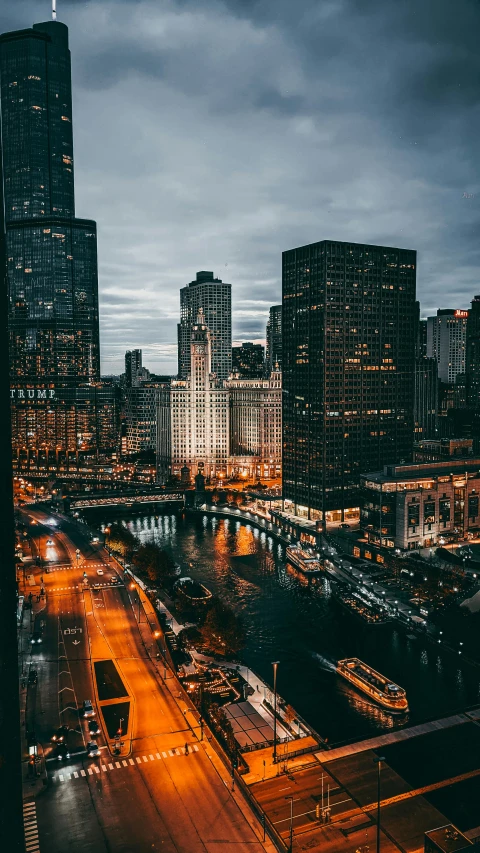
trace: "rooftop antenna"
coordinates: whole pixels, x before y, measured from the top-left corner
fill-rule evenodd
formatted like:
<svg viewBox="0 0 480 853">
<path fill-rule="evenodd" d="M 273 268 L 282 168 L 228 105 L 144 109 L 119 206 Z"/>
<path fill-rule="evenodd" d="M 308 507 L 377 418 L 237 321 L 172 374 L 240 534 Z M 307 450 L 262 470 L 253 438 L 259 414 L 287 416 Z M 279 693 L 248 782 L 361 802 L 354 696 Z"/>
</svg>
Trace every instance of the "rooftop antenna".
<svg viewBox="0 0 480 853">
<path fill-rule="evenodd" d="M 52 19 L 55 20 L 56 20 L 57 15 L 56 6 L 56 0 L 52 0 Z"/>
</svg>

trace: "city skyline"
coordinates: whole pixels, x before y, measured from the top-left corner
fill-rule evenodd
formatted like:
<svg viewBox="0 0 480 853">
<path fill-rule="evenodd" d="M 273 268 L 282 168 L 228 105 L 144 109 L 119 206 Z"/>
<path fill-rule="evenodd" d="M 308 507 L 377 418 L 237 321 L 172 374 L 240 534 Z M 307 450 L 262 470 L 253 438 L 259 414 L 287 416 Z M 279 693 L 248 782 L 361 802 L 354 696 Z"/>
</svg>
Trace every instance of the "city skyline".
<svg viewBox="0 0 480 853">
<path fill-rule="evenodd" d="M 477 291 L 475 225 L 478 215 L 478 196 L 469 136 L 475 137 L 471 110 L 474 53 L 475 12 L 463 4 L 463 25 L 455 25 L 455 13 L 437 5 L 434 24 L 426 9 L 394 14 L 392 3 L 375 10 L 376 28 L 370 33 L 368 9 L 361 17 L 355 3 L 329 6 L 312 18 L 315 46 L 301 21 L 290 22 L 287 5 L 251 4 L 240 14 L 238 4 L 167 5 L 109 2 L 74 4 L 65 0 L 58 7 L 58 19 L 70 26 L 73 60 L 74 111 L 76 119 L 77 216 L 92 216 L 99 222 L 100 305 L 103 374 L 120 373 L 124 349 L 142 348 L 149 369 L 175 374 L 176 344 L 171 322 L 178 319 L 178 292 L 196 269 L 213 269 L 220 278 L 233 282 L 233 340 L 264 341 L 268 308 L 280 301 L 281 251 L 313 241 L 328 239 L 414 247 L 418 252 L 418 293 L 424 317 L 446 307 L 466 308 Z M 25 1 L 1 11 L 2 31 L 18 29 L 49 15 L 51 4 Z M 386 64 L 390 86 L 380 82 L 364 56 L 373 52 L 378 40 Z M 352 42 L 347 50 L 338 42 L 348 15 L 366 53 Z M 205 67 L 193 84 L 189 63 L 193 61 L 200 44 Z M 394 46 L 381 35 L 395 22 Z M 459 166 L 455 167 L 457 146 L 463 146 Z M 385 102 L 394 94 L 395 110 Z M 181 263 L 175 246 L 182 244 Z"/>
</svg>

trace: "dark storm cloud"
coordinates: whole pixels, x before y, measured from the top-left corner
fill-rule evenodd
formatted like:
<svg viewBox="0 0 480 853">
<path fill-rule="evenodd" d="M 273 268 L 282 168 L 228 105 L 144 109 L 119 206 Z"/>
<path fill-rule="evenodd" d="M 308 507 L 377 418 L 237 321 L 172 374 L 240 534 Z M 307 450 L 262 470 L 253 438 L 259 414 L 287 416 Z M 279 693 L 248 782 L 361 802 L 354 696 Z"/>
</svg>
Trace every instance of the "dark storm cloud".
<svg viewBox="0 0 480 853">
<path fill-rule="evenodd" d="M 98 219 L 103 370 L 120 370 L 124 349 L 143 345 L 145 364 L 159 371 L 174 371 L 178 291 L 200 269 L 210 269 L 234 286 L 234 339 L 263 339 L 269 305 L 281 299 L 281 250 L 325 238 L 372 242 L 418 249 L 418 289 L 424 315 L 441 306 L 465 307 L 480 288 L 480 186 L 478 166 L 480 56 L 477 45 L 480 28 L 480 8 L 474 0 L 296 0 L 58 0 L 58 17 L 69 25 L 73 68 L 77 214 Z M 20 28 L 49 16 L 50 0 L 19 0 L 0 11 L 1 30 Z"/>
</svg>

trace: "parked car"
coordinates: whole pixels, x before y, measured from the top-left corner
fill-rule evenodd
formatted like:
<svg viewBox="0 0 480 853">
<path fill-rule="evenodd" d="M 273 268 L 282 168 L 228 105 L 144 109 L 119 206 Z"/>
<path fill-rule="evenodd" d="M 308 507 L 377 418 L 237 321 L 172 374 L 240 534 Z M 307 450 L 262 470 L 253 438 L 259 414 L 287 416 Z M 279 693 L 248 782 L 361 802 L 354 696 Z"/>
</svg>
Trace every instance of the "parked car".
<svg viewBox="0 0 480 853">
<path fill-rule="evenodd" d="M 82 716 L 86 718 L 87 717 L 94 716 L 94 711 L 92 703 L 90 699 L 87 699 L 83 701 L 82 708 Z"/>
<path fill-rule="evenodd" d="M 88 727 L 90 735 L 99 735 L 100 733 L 100 728 L 97 721 L 95 720 L 90 720 L 88 723 Z"/>
<path fill-rule="evenodd" d="M 351 527 L 348 523 L 344 522 L 339 525 L 339 529 L 346 530 L 352 529 L 351 528 Z"/>
<path fill-rule="evenodd" d="M 37 676 L 38 678 L 37 670 L 33 669 L 30 669 L 28 676 L 28 685 L 32 686 L 36 684 L 37 682 Z"/>
<path fill-rule="evenodd" d="M 98 576 L 103 576 L 104 573 L 102 569 L 97 569 L 97 572 L 96 572 Z"/>
<path fill-rule="evenodd" d="M 41 631 L 34 631 L 32 634 L 31 639 L 30 641 L 32 645 L 40 644 L 42 641 Z"/>
</svg>

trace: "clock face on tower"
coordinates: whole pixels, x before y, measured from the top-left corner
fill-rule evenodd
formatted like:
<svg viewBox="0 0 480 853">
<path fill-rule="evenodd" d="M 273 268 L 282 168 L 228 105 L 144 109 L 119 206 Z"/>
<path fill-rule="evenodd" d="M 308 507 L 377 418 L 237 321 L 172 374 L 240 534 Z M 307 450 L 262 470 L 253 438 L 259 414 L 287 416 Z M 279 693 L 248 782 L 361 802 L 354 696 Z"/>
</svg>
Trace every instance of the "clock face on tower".
<svg viewBox="0 0 480 853">
<path fill-rule="evenodd" d="M 204 352 L 204 347 L 200 345 L 196 345 L 194 348 L 195 352 L 199 354 L 203 354 Z"/>
</svg>

